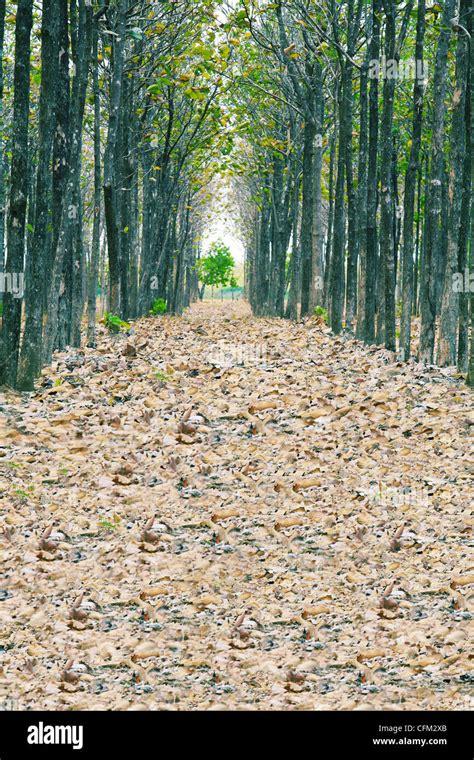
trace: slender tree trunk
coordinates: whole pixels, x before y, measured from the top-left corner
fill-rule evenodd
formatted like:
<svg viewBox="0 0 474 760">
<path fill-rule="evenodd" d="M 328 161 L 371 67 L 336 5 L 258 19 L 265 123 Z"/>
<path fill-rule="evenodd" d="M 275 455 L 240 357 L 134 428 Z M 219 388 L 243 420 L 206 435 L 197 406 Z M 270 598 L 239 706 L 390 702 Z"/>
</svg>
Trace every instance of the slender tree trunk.
<svg viewBox="0 0 474 760">
<path fill-rule="evenodd" d="M 471 181 L 472 148 L 469 127 L 471 119 L 469 90 L 470 84 L 470 77 L 468 77 L 468 83 L 465 112 L 466 124 L 466 148 L 464 161 L 463 182 L 463 193 L 461 209 L 461 218 L 459 232 L 458 261 L 458 268 L 460 273 L 469 273 L 469 260 L 470 208 L 472 188 Z M 460 372 L 467 372 L 469 359 L 469 304 L 470 296 L 469 289 L 465 289 L 459 296 L 459 308 L 458 367 Z M 470 259 L 474 258 L 472 251 Z"/>
<path fill-rule="evenodd" d="M 421 146 L 423 111 L 424 83 L 421 72 L 423 61 L 423 54 L 425 27 L 425 0 L 419 0 L 418 5 L 415 57 L 416 62 L 420 69 L 417 68 L 413 94 L 413 116 L 412 141 L 408 166 L 405 179 L 403 233 L 402 276 L 402 310 L 400 326 L 400 353 L 403 361 L 408 361 L 411 350 L 411 319 L 413 310 L 414 294 L 413 231 L 415 204 L 415 195 L 420 165 L 419 159 Z"/>
<path fill-rule="evenodd" d="M 316 306 L 323 304 L 324 267 L 323 256 L 324 231 L 323 222 L 322 191 L 323 143 L 322 144 L 324 118 L 323 76 L 320 64 L 314 66 L 314 104 L 316 137 L 314 151 L 313 177 L 314 181 L 313 200 L 314 205 L 313 224 L 312 284 L 310 308 L 311 313 Z"/>
<path fill-rule="evenodd" d="M 331 136 L 330 143 L 329 175 L 328 186 L 329 201 L 328 218 L 328 224 L 326 238 L 325 263 L 323 303 L 325 308 L 328 309 L 329 305 L 330 279 L 332 264 L 332 249 L 333 239 L 334 217 L 334 178 L 336 158 L 336 148 L 337 136 L 335 130 Z"/>
<path fill-rule="evenodd" d="M 341 334 L 344 305 L 345 281 L 345 224 L 344 201 L 345 169 L 345 146 L 344 142 L 346 133 L 345 124 L 344 97 L 344 88 L 340 85 L 338 96 L 339 128 L 339 134 L 337 168 L 334 211 L 334 232 L 331 265 L 330 290 L 329 297 L 330 308 L 329 312 L 331 329 L 336 334 Z"/>
<path fill-rule="evenodd" d="M 52 211 L 52 230 L 50 244 L 48 251 L 47 274 L 47 282 L 50 283 L 53 275 L 53 270 L 58 250 L 58 244 L 63 215 L 67 210 L 64 203 L 69 167 L 69 159 L 71 128 L 70 115 L 69 41 L 69 19 L 68 0 L 59 0 L 59 22 L 60 49 L 58 65 L 58 78 L 56 86 L 56 95 L 54 103 L 55 121 L 56 125 L 55 129 L 53 149 Z M 49 311 L 49 290 L 45 295 L 44 312 Z"/>
<path fill-rule="evenodd" d="M 297 156 L 293 158 L 293 203 L 292 207 L 293 211 L 292 236 L 291 273 L 290 287 L 287 305 L 286 316 L 289 319 L 296 320 L 298 316 L 298 305 L 300 297 L 300 281 L 301 275 L 300 252 L 298 229 L 299 223 L 299 209 L 300 183 L 299 162 Z"/>
<path fill-rule="evenodd" d="M 129 287 L 131 252 L 131 214 L 133 171 L 131 160 L 131 147 L 130 140 L 132 112 L 132 94 L 126 77 L 124 77 L 123 84 L 119 148 L 118 164 L 121 170 L 119 174 L 120 180 L 120 299 L 122 316 L 126 321 L 130 317 L 130 305 L 129 301 L 130 291 Z"/>
<path fill-rule="evenodd" d="M 301 239 L 301 317 L 308 315 L 311 307 L 311 294 L 313 273 L 312 268 L 313 236 L 314 230 L 313 220 L 314 204 L 314 183 L 313 179 L 314 157 L 314 144 L 316 131 L 313 121 L 307 120 L 304 129 L 303 172 L 303 189 Z"/>
<path fill-rule="evenodd" d="M 38 150 L 34 226 L 29 253 L 29 277 L 27 281 L 25 310 L 26 316 L 17 386 L 22 390 L 31 392 L 34 388 L 34 379 L 40 374 L 41 368 L 42 334 L 42 315 L 47 283 L 45 277 L 47 262 L 46 249 L 48 224 L 51 224 L 50 207 L 52 170 L 51 162 L 55 124 L 54 111 L 51 107 L 57 82 L 57 65 L 59 54 L 59 9 L 56 0 L 44 0 L 42 11 L 41 86 L 39 106 L 39 119 Z"/>
<path fill-rule="evenodd" d="M 366 257 L 365 309 L 364 320 L 364 341 L 368 344 L 375 343 L 376 282 L 377 260 L 377 210 L 378 204 L 377 181 L 378 133 L 378 95 L 379 89 L 378 76 L 371 76 L 370 82 L 369 105 L 369 133 L 368 166 L 367 200 Z M 372 32 L 370 44 L 370 53 L 371 61 L 379 61 L 380 53 L 380 15 L 381 7 L 380 0 L 373 0 L 372 11 Z"/>
<path fill-rule="evenodd" d="M 98 62 L 98 31 L 96 21 L 93 28 L 92 51 L 94 114 L 94 199 L 92 239 L 88 287 L 88 320 L 87 343 L 88 347 L 94 347 L 96 342 L 96 310 L 98 275 L 100 252 L 101 206 L 101 184 L 100 119 L 100 96 Z"/>
<path fill-rule="evenodd" d="M 103 177 L 104 209 L 107 237 L 109 265 L 109 310 L 114 314 L 118 314 L 120 307 L 120 240 L 118 228 L 117 209 L 118 202 L 117 195 L 117 177 L 114 166 L 118 136 L 119 120 L 122 97 L 125 33 L 125 18 L 126 0 L 118 0 L 115 9 L 115 18 L 114 31 L 117 36 L 113 37 L 112 47 L 113 51 L 113 61 L 111 74 L 110 89 L 109 117 L 107 139 L 104 157 Z"/>
<path fill-rule="evenodd" d="M 360 73 L 360 113 L 358 175 L 358 184 L 357 195 L 359 252 L 360 270 L 360 276 L 358 282 L 358 293 L 357 316 L 356 337 L 362 340 L 364 335 L 363 324 L 363 316 L 365 312 L 365 297 L 367 254 L 367 220 L 368 148 L 368 75 L 370 60 L 370 46 L 368 46 L 366 55 Z"/>
<path fill-rule="evenodd" d="M 451 30 L 451 20 L 454 15 L 454 0 L 445 0 L 436 55 L 433 89 L 433 105 L 431 155 L 430 159 L 428 193 L 425 206 L 427 210 L 424 249 L 424 265 L 421 274 L 421 292 L 420 296 L 421 324 L 419 360 L 428 364 L 433 364 L 435 334 L 436 308 L 436 275 L 439 270 L 441 255 L 442 184 L 443 180 L 445 128 L 444 124 L 446 109 L 445 99 L 447 76 L 447 63 Z"/>
<path fill-rule="evenodd" d="M 80 195 L 80 185 L 82 134 L 92 34 L 92 6 L 86 5 L 85 0 L 79 0 L 78 51 L 71 100 L 71 134 L 70 147 L 67 159 L 67 179 L 64 197 L 64 211 L 61 216 L 61 223 L 56 254 L 54 260 L 48 298 L 48 311 L 43 340 L 43 363 L 50 363 L 55 345 L 63 346 L 66 338 L 68 301 L 62 297 L 65 293 L 65 283 L 63 277 L 63 266 L 69 263 L 69 272 L 74 263 L 70 246 L 81 256 L 80 246 L 82 240 L 80 227 L 82 216 L 82 201 Z M 81 338 L 75 334 L 74 342 Z M 76 326 L 79 320 L 74 316 Z M 69 300 L 69 309 L 73 305 Z M 59 312 L 61 306 L 61 318 Z"/>
<path fill-rule="evenodd" d="M 347 193 L 347 237 L 348 243 L 346 293 L 346 311 L 345 328 L 349 333 L 353 333 L 356 315 L 358 266 L 359 254 L 359 242 L 357 212 L 357 197 L 353 174 L 353 147 L 352 142 L 353 120 L 353 98 L 352 75 L 353 68 L 349 56 L 352 60 L 354 53 L 358 24 L 359 11 L 355 10 L 353 2 L 349 0 L 347 5 L 348 43 L 347 47 L 348 57 L 344 59 L 342 78 L 344 105 L 344 123 L 345 173 Z"/>
<path fill-rule="evenodd" d="M 16 16 L 13 112 L 13 126 L 9 212 L 8 216 L 6 273 L 15 278 L 23 273 L 26 215 L 28 191 L 29 164 L 28 157 L 28 128 L 30 85 L 30 41 L 33 5 L 32 0 L 18 0 Z M 0 385 L 7 384 L 12 386 L 16 384 L 20 342 L 22 301 L 11 292 L 4 293 L 0 355 Z"/>
<path fill-rule="evenodd" d="M 381 127 L 381 262 L 383 269 L 384 293 L 384 312 L 379 314 L 383 319 L 385 346 L 390 351 L 396 351 L 395 274 L 393 224 L 393 189 L 392 185 L 393 125 L 393 114 L 396 76 L 386 76 L 384 80 L 383 97 L 383 109 Z M 385 55 L 387 61 L 395 61 L 396 7 L 395 0 L 383 0 L 386 18 L 385 31 Z"/>
<path fill-rule="evenodd" d="M 455 365 L 457 357 L 457 336 L 459 309 L 459 293 L 454 286 L 454 278 L 458 272 L 459 260 L 459 238 L 463 193 L 464 166 L 466 146 L 466 93 L 468 82 L 469 56 L 468 36 L 463 31 L 458 33 L 456 60 L 456 83 L 453 97 L 448 198 L 448 232 L 447 255 L 440 319 L 437 359 L 439 366 Z M 467 0 L 461 0 L 459 19 L 460 27 L 466 28 L 470 6 Z"/>
<path fill-rule="evenodd" d="M 5 142 L 3 135 L 6 127 L 4 113 L 3 99 L 4 89 L 4 69 L 3 62 L 4 50 L 5 22 L 6 0 L 0 0 L 0 272 L 4 272 L 5 260 L 5 174 L 6 164 L 4 152 Z M 3 291 L 0 291 L 0 305 L 3 304 Z"/>
<path fill-rule="evenodd" d="M 471 191 L 474 187 L 474 161 L 472 153 L 474 149 L 474 46 L 473 42 L 474 28 L 474 20 L 471 12 L 469 19 L 468 31 L 470 32 L 470 61 L 469 94 L 470 102 L 469 115 L 470 119 L 467 127 L 470 134 L 469 144 L 471 153 Z M 470 351 L 469 364 L 467 382 L 469 386 L 474 387 L 474 293 L 470 292 L 469 296 L 470 300 L 471 328 Z M 472 277 L 474 275 L 474 198 L 471 192 L 470 203 L 470 271 Z"/>
<path fill-rule="evenodd" d="M 422 239 L 422 214 L 421 210 L 422 198 L 422 185 L 424 173 L 423 166 L 424 158 L 422 153 L 421 157 L 418 175 L 417 184 L 416 217 L 415 248 L 414 274 L 413 279 L 413 301 L 412 316 L 419 315 L 419 276 L 421 255 Z"/>
</svg>

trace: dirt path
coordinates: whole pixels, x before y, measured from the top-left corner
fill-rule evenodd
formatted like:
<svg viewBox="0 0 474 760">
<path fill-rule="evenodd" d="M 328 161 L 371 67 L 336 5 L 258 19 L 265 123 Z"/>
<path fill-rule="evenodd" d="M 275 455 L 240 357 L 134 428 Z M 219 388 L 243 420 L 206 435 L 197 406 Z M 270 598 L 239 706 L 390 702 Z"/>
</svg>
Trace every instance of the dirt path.
<svg viewBox="0 0 474 760">
<path fill-rule="evenodd" d="M 474 578 L 468 543 L 473 522 L 472 395 L 451 372 L 394 364 L 382 349 L 367 350 L 351 340 L 330 337 L 324 325 L 252 319 L 243 303 L 200 304 L 181 319 L 147 319 L 136 324 L 132 335 L 111 338 L 102 331 L 98 349 L 60 355 L 33 398 L 0 395 L 0 503 L 2 575 L 0 582 L 0 697 L 14 698 L 21 709 L 292 708 L 311 709 L 398 708 L 444 709 L 473 707 L 469 598 Z"/>
</svg>

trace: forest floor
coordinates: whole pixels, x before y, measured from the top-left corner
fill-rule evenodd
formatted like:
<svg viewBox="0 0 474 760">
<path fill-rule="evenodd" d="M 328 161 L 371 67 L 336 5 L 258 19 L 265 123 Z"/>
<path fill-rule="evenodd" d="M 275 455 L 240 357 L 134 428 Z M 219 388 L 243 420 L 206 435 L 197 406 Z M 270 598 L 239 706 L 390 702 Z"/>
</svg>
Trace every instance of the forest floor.
<svg viewBox="0 0 474 760">
<path fill-rule="evenodd" d="M 474 709 L 471 629 L 474 573 L 469 541 L 473 522 L 473 396 L 454 371 L 399 364 L 384 349 L 365 347 L 348 337 L 334 338 L 316 318 L 304 324 L 252 318 L 245 303 L 197 304 L 181 318 L 147 318 L 134 324 L 130 335 L 109 336 L 101 327 L 97 348 L 58 354 L 33 395 L 0 394 L 0 554 L 0 699 L 13 698 L 19 709 Z"/>
</svg>

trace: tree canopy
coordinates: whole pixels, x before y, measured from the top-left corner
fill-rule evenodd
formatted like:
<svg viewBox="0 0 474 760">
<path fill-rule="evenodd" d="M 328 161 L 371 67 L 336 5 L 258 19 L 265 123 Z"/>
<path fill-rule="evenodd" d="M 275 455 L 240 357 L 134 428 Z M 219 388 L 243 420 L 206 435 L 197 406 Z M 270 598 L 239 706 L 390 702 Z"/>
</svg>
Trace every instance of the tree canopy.
<svg viewBox="0 0 474 760">
<path fill-rule="evenodd" d="M 215 287 L 224 287 L 230 284 L 231 280 L 235 280 L 232 275 L 234 268 L 235 262 L 228 246 L 221 241 L 216 241 L 211 246 L 207 254 L 198 260 L 195 267 L 200 281 L 204 286 Z"/>
</svg>

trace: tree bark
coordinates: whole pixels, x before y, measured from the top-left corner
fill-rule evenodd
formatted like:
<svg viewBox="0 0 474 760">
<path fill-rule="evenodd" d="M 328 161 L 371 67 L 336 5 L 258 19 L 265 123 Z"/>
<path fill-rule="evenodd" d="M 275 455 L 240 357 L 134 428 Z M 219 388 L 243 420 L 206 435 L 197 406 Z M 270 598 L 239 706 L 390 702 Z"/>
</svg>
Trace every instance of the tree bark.
<svg viewBox="0 0 474 760">
<path fill-rule="evenodd" d="M 443 179 L 445 130 L 444 123 L 446 110 L 445 99 L 447 76 L 447 61 L 451 31 L 451 20 L 454 15 L 454 0 L 445 1 L 437 47 L 433 87 L 434 101 L 432 124 L 432 136 L 428 191 L 425 206 L 427 210 L 424 247 L 424 265 L 421 274 L 421 291 L 420 296 L 421 324 L 419 360 L 427 364 L 433 364 L 435 335 L 436 307 L 436 274 L 439 269 L 441 254 L 442 185 Z"/>
<path fill-rule="evenodd" d="M 367 204 L 366 253 L 365 296 L 364 331 L 364 341 L 368 344 L 375 343 L 376 284 L 378 236 L 377 237 L 377 213 L 378 203 L 377 180 L 378 134 L 378 100 L 379 86 L 377 76 L 370 79 L 369 108 L 369 137 L 368 160 Z M 370 46 L 370 56 L 372 61 L 378 61 L 380 56 L 380 20 L 381 0 L 373 0 L 372 11 L 372 32 Z"/>
<path fill-rule="evenodd" d="M 100 96 L 98 62 L 98 22 L 94 21 L 92 47 L 92 56 L 94 111 L 94 202 L 92 239 L 88 285 L 88 319 L 87 342 L 88 347 L 94 347 L 96 343 L 96 313 L 97 291 L 100 249 L 101 203 L 101 151 L 100 128 Z"/>
<path fill-rule="evenodd" d="M 452 105 L 452 117 L 448 199 L 448 228 L 447 257 L 441 308 L 437 354 L 437 363 L 441 366 L 455 365 L 457 357 L 457 334 L 459 310 L 459 293 L 454 286 L 454 277 L 458 273 L 459 261 L 459 238 L 463 193 L 464 166 L 466 147 L 466 94 L 468 82 L 469 58 L 469 50 L 468 37 L 464 31 L 459 31 L 458 36 L 456 56 L 456 81 Z M 466 28 L 469 12 L 468 0 L 461 0 L 459 19 L 460 28 Z"/>
<path fill-rule="evenodd" d="M 114 10 L 115 14 L 114 32 L 117 36 L 113 37 L 112 46 L 113 54 L 110 87 L 109 116 L 106 146 L 104 156 L 103 179 L 104 211 L 107 236 L 109 267 L 109 309 L 111 313 L 118 314 L 120 310 L 120 240 L 118 228 L 117 210 L 118 206 L 117 178 L 114 166 L 118 134 L 120 111 L 122 98 L 125 34 L 125 18 L 126 0 L 118 0 Z"/>
<path fill-rule="evenodd" d="M 400 353 L 402 361 L 408 361 L 411 350 L 411 321 L 413 309 L 414 295 L 413 231 L 415 206 L 415 195 L 420 165 L 420 155 L 422 131 L 423 113 L 424 82 L 417 68 L 413 92 L 413 121 L 409 162 L 405 178 L 403 233 L 402 274 L 402 309 L 400 325 Z M 415 53 L 416 64 L 422 66 L 425 29 L 425 0 L 419 0 L 418 7 Z"/>
<path fill-rule="evenodd" d="M 46 249 L 48 224 L 51 223 L 50 208 L 52 171 L 51 162 L 55 124 L 54 111 L 51 107 L 57 82 L 57 65 L 59 54 L 59 8 L 56 0 L 44 0 L 42 10 L 41 85 L 39 105 L 38 154 L 37 165 L 34 226 L 29 253 L 29 275 L 26 285 L 25 324 L 17 386 L 22 391 L 34 391 L 34 380 L 41 372 L 42 330 L 42 321 L 43 307 L 47 285 L 45 275 L 47 263 Z"/>
<path fill-rule="evenodd" d="M 12 151 L 10 185 L 10 197 L 7 230 L 7 250 L 6 273 L 16 277 L 23 273 L 26 215 L 28 191 L 29 165 L 28 143 L 30 82 L 30 42 L 33 4 L 31 0 L 18 0 L 16 16 L 15 43 Z M 11 292 L 4 293 L 0 355 L 0 385 L 5 384 L 12 386 L 16 385 L 20 342 L 22 301 Z"/>
</svg>

